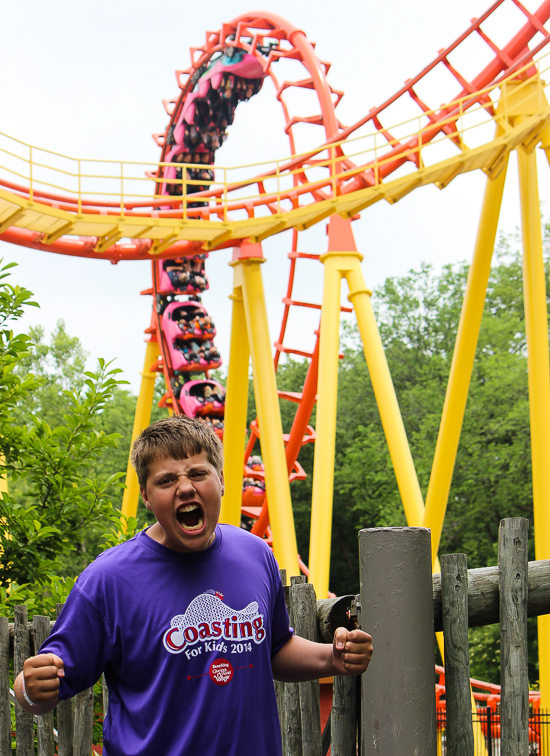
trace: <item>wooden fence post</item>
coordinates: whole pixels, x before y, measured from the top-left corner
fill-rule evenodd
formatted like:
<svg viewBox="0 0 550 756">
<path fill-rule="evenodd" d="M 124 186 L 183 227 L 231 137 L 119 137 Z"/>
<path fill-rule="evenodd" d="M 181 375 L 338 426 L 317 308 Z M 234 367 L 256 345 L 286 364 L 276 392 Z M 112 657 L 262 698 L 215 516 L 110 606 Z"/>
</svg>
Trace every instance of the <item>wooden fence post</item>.
<svg viewBox="0 0 550 756">
<path fill-rule="evenodd" d="M 5 617 L 0 617 L 0 756 L 12 756 L 11 745 L 11 725 L 10 698 L 9 691 L 10 687 L 9 666 L 9 634 L 8 619 Z"/>
<path fill-rule="evenodd" d="M 73 712 L 74 704 L 72 699 L 61 701 L 57 707 L 58 750 L 58 756 L 74 756 L 74 721 Z M 56 617 L 59 617 L 64 604 L 56 604 Z"/>
<path fill-rule="evenodd" d="M 282 745 L 282 753 L 286 754 L 285 737 L 285 683 L 280 681 L 274 681 L 275 691 L 278 711 Z M 287 582 L 286 571 L 285 569 L 280 569 L 280 575 L 282 584 L 284 588 Z"/>
<path fill-rule="evenodd" d="M 285 683 L 284 689 L 285 729 L 284 739 L 286 751 L 284 752 L 285 756 L 302 756 L 301 716 L 300 709 L 300 697 L 298 683 Z M 291 576 L 291 586 L 285 586 L 285 596 L 287 599 L 287 607 L 291 626 L 294 626 L 293 596 L 291 590 L 292 586 L 305 582 L 305 576 Z"/>
<path fill-rule="evenodd" d="M 330 742 L 331 756 L 356 756 L 357 752 L 358 733 L 357 729 L 358 721 L 358 709 L 360 705 L 361 687 L 361 677 L 334 676 L 333 681 L 333 700 L 331 714 L 331 737 Z M 360 616 L 360 596 L 357 595 L 350 609 L 350 613 L 358 619 L 357 625 L 361 629 Z"/>
<path fill-rule="evenodd" d="M 360 682 L 360 677 L 334 676 L 333 681 L 333 703 L 331 713 L 331 756 L 356 756 L 357 750 L 357 704 Z"/>
<path fill-rule="evenodd" d="M 359 532 L 362 617 L 364 627 L 373 637 L 374 653 L 368 671 L 363 678 L 362 713 L 362 756 L 403 756 L 408 753 L 417 756 L 436 756 L 435 672 L 430 531 L 424 528 L 399 527 L 366 529 Z"/>
<path fill-rule="evenodd" d="M 38 756 L 54 756 L 53 717 L 53 712 L 39 716 L 37 724 Z M 50 633 L 50 618 L 45 616 L 34 615 L 33 620 L 35 654 L 37 654 L 40 647 L 45 641 Z"/>
<path fill-rule="evenodd" d="M 299 683 L 302 742 L 302 756 L 321 756 L 320 701 L 320 690 L 318 680 Z M 311 583 L 294 584 L 291 588 L 293 607 L 294 626 L 297 635 L 312 641 L 317 641 L 317 618 L 315 590 Z"/>
<path fill-rule="evenodd" d="M 23 669 L 24 662 L 30 655 L 30 648 L 27 607 L 22 605 L 14 607 L 14 674 L 15 678 Z M 15 705 L 16 721 L 16 742 L 17 756 L 34 756 L 34 739 L 33 716 L 23 710 L 17 701 Z"/>
<path fill-rule="evenodd" d="M 501 521 L 499 531 L 499 550 L 498 554 L 500 595 L 501 682 L 501 756 L 528 756 L 529 749 L 528 726 L 529 703 L 528 696 L 527 608 L 528 590 L 528 521 L 524 518 L 509 518 Z"/>
<path fill-rule="evenodd" d="M 102 698 L 103 720 L 105 721 L 107 717 L 109 701 L 109 695 L 108 688 L 104 672 L 101 677 L 102 693 Z"/>
<path fill-rule="evenodd" d="M 92 747 L 93 733 L 93 687 L 83 691 L 75 696 L 74 725 L 74 756 L 90 756 Z"/>
<path fill-rule="evenodd" d="M 441 556 L 441 591 L 444 640 L 446 701 L 446 730 L 447 756 L 471 756 L 474 752 L 474 740 L 473 736 L 468 634 L 468 581 L 467 558 L 465 554 L 453 554 Z"/>
</svg>

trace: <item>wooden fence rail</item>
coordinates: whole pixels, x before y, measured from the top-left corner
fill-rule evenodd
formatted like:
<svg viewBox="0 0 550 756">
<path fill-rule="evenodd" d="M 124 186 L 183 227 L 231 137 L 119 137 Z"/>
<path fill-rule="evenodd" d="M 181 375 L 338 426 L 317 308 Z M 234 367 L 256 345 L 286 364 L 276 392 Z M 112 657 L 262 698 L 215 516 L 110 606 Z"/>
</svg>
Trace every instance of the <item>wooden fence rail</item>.
<svg viewBox="0 0 550 756">
<path fill-rule="evenodd" d="M 468 570 L 468 627 L 481 626 L 498 623 L 500 619 L 500 612 L 499 599 L 500 595 L 499 576 L 499 566 L 486 567 Z M 527 579 L 528 586 L 527 607 L 527 617 L 533 617 L 550 613 L 550 560 L 529 561 Z M 443 630 L 441 593 L 441 575 L 437 572 L 433 577 L 433 600 L 434 628 L 436 632 Z"/>
</svg>

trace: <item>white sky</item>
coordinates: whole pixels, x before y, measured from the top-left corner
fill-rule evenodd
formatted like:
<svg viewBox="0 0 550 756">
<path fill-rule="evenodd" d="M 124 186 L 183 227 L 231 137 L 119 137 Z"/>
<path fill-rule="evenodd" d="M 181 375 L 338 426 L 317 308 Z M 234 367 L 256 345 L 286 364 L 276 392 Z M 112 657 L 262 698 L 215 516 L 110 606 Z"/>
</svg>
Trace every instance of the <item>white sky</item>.
<svg viewBox="0 0 550 756">
<path fill-rule="evenodd" d="M 189 47 L 201 45 L 206 29 L 214 30 L 251 8 L 242 0 L 166 1 L 155 6 L 144 0 L 52 0 L 3 3 L 0 54 L 0 130 L 19 139 L 76 157 L 155 161 L 160 153 L 150 136 L 153 131 L 163 131 L 168 120 L 161 101 L 178 94 L 174 71 L 189 66 Z M 484 13 L 490 0 L 419 0 L 397 0 L 375 3 L 368 0 L 345 2 L 339 15 L 332 0 L 271 0 L 263 6 L 287 18 L 316 42 L 318 56 L 333 63 L 328 81 L 346 94 L 336 113 L 345 125 L 352 123 L 396 91 L 467 28 L 471 17 Z M 115 358 L 136 392 L 144 354 L 143 331 L 149 324 L 151 301 L 138 292 L 150 286 L 150 264 L 142 262 L 111 263 L 38 252 L 0 242 L 0 256 L 19 263 L 14 279 L 33 291 L 42 308 L 25 316 L 24 327 L 41 323 L 49 333 L 59 318 L 64 318 L 70 333 L 79 337 L 92 358 Z M 437 266 L 471 257 L 486 177 L 480 172 L 459 177 L 444 192 L 430 186 L 416 191 L 392 207 L 383 201 L 365 210 L 353 225 L 359 249 L 366 255 L 363 266 L 367 284 L 375 286 L 428 260 Z M 288 145 L 282 129 L 282 116 L 269 84 L 250 103 L 240 105 L 227 142 L 217 155 L 217 164 L 232 165 L 288 155 Z M 227 360 L 230 318 L 230 249 L 212 254 L 207 265 L 211 287 L 203 299 L 218 328 L 217 344 Z M 291 239 L 289 232 L 263 243 L 268 261 L 263 267 L 273 342 L 279 331 Z M 512 158 L 500 226 L 510 232 L 520 223 L 516 162 Z M 321 264 L 305 262 L 297 281 L 296 298 L 320 302 L 322 282 Z M 318 317 L 302 313 L 291 324 L 290 345 L 310 349 Z M 490 31 L 500 44 L 524 22 L 505 9 Z M 301 251 L 326 252 L 325 228 L 322 224 L 301 236 Z M 486 62 L 482 52 L 473 48 L 461 63 L 466 76 L 478 73 Z M 459 93 L 459 86 L 439 88 L 435 81 L 429 106 L 435 107 Z M 547 163 L 540 159 L 540 193 L 543 204 L 550 191 Z M 315 142 L 321 140 L 321 128 L 308 126 Z M 525 4 L 533 11 L 539 3 L 533 0 Z M 310 114 L 305 101 L 300 115 Z"/>
</svg>

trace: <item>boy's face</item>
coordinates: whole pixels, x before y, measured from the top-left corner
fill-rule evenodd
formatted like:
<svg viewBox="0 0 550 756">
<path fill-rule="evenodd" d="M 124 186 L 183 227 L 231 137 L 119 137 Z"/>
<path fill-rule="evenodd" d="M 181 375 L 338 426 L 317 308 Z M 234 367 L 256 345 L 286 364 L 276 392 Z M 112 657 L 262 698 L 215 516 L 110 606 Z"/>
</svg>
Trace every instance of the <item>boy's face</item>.
<svg viewBox="0 0 550 756">
<path fill-rule="evenodd" d="M 169 549 L 181 552 L 189 552 L 205 550 L 214 540 L 216 526 L 218 522 L 223 492 L 223 472 L 220 476 L 215 468 L 208 460 L 205 451 L 183 460 L 165 458 L 154 461 L 150 467 L 145 490 L 141 489 L 142 497 L 148 509 L 155 515 L 157 522 L 146 532 L 149 536 Z"/>
</svg>

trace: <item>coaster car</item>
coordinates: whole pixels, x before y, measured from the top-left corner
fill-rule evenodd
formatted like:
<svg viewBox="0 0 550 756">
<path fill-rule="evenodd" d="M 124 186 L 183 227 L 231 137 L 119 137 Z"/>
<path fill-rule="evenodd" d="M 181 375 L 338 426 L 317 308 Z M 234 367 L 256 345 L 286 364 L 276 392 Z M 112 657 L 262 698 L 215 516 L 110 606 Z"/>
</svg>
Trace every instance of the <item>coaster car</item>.
<svg viewBox="0 0 550 756">
<path fill-rule="evenodd" d="M 265 475 L 263 461 L 259 455 L 251 455 L 244 466 L 243 489 L 243 505 L 248 507 L 261 506 L 265 497 Z"/>
<path fill-rule="evenodd" d="M 254 455 L 249 457 L 246 464 L 248 468 L 253 471 L 260 472 L 264 472 L 264 465 L 262 459 L 259 455 Z"/>
<path fill-rule="evenodd" d="M 179 165 L 187 163 L 201 165 L 186 172 L 187 180 L 198 183 L 187 184 L 185 192 L 187 196 L 207 190 L 214 179 L 213 165 L 215 151 L 221 147 L 227 137 L 226 128 L 233 123 L 235 110 L 239 102 L 248 100 L 261 89 L 266 74 L 258 58 L 236 47 L 228 46 L 225 51 L 212 61 L 205 72 L 196 83 L 193 91 L 187 95 L 176 121 L 170 126 L 168 144 L 174 145 L 165 157 L 165 161 L 172 164 L 163 169 L 164 180 L 160 188 L 160 194 L 178 197 L 183 195 L 183 185 L 174 180 L 181 180 L 185 173 Z M 203 207 L 208 201 L 204 200 L 187 201 L 187 208 Z M 162 209 L 169 209 L 173 206 L 167 205 Z"/>
<path fill-rule="evenodd" d="M 209 285 L 204 269 L 204 255 L 197 255 L 196 256 L 171 260 L 157 260 L 157 292 L 160 294 L 179 293 L 192 295 L 208 289 Z"/>
<path fill-rule="evenodd" d="M 163 175 L 166 180 L 161 185 L 160 194 L 175 196 L 183 196 L 183 183 L 177 183 L 182 181 L 184 174 L 182 168 L 186 167 L 185 176 L 186 182 L 205 181 L 205 185 L 187 183 L 185 191 L 187 195 L 207 190 L 214 179 L 213 165 L 214 161 L 214 154 L 202 142 L 195 146 L 184 147 L 177 145 L 166 154 L 165 161 L 171 165 L 165 167 Z M 212 134 L 203 140 L 212 142 Z"/>
<path fill-rule="evenodd" d="M 200 337 L 190 334 L 190 338 L 185 339 L 185 335 L 179 323 L 174 318 L 179 316 L 179 311 L 187 305 L 204 311 L 199 302 L 182 302 L 176 301 L 168 305 L 162 314 L 161 327 L 166 339 L 172 365 L 173 372 L 204 372 L 210 369 L 217 369 L 221 364 L 221 357 L 209 338 L 204 339 L 202 331 Z"/>
<path fill-rule="evenodd" d="M 221 56 L 214 60 L 198 81 L 193 92 L 187 97 L 173 132 L 173 136 L 177 144 L 198 145 L 203 139 L 201 133 L 212 127 L 216 128 L 218 136 L 222 136 L 225 129 L 232 121 L 235 108 L 239 101 L 246 100 L 258 92 L 266 75 L 260 62 L 256 57 L 236 48 L 229 47 Z M 229 103 L 231 107 L 224 107 L 223 102 Z M 197 131 L 187 128 L 194 125 Z"/>
<path fill-rule="evenodd" d="M 200 302 L 191 300 L 184 302 L 173 302 L 167 306 L 163 313 L 163 330 L 168 340 L 178 339 L 183 340 L 210 340 L 215 336 L 216 331 L 212 320 Z"/>
<path fill-rule="evenodd" d="M 203 416 L 199 416 L 195 419 L 207 425 L 213 429 L 218 437 L 223 441 L 223 433 L 224 425 L 223 420 L 215 417 Z"/>
<path fill-rule="evenodd" d="M 265 483 L 263 479 L 247 476 L 243 478 L 243 487 L 242 504 L 247 507 L 261 506 L 265 497 Z"/>
<path fill-rule="evenodd" d="M 183 411 L 188 417 L 210 417 L 223 418 L 225 409 L 225 389 L 220 384 L 213 380 L 195 380 L 186 382 L 182 388 L 179 398 L 179 401 Z"/>
<path fill-rule="evenodd" d="M 204 372 L 208 370 L 216 369 L 221 366 L 221 358 L 216 348 L 208 341 L 203 342 L 200 346 L 196 341 L 186 341 L 182 342 L 175 339 L 172 341 L 167 341 L 173 368 L 174 371 L 183 372 Z"/>
</svg>

